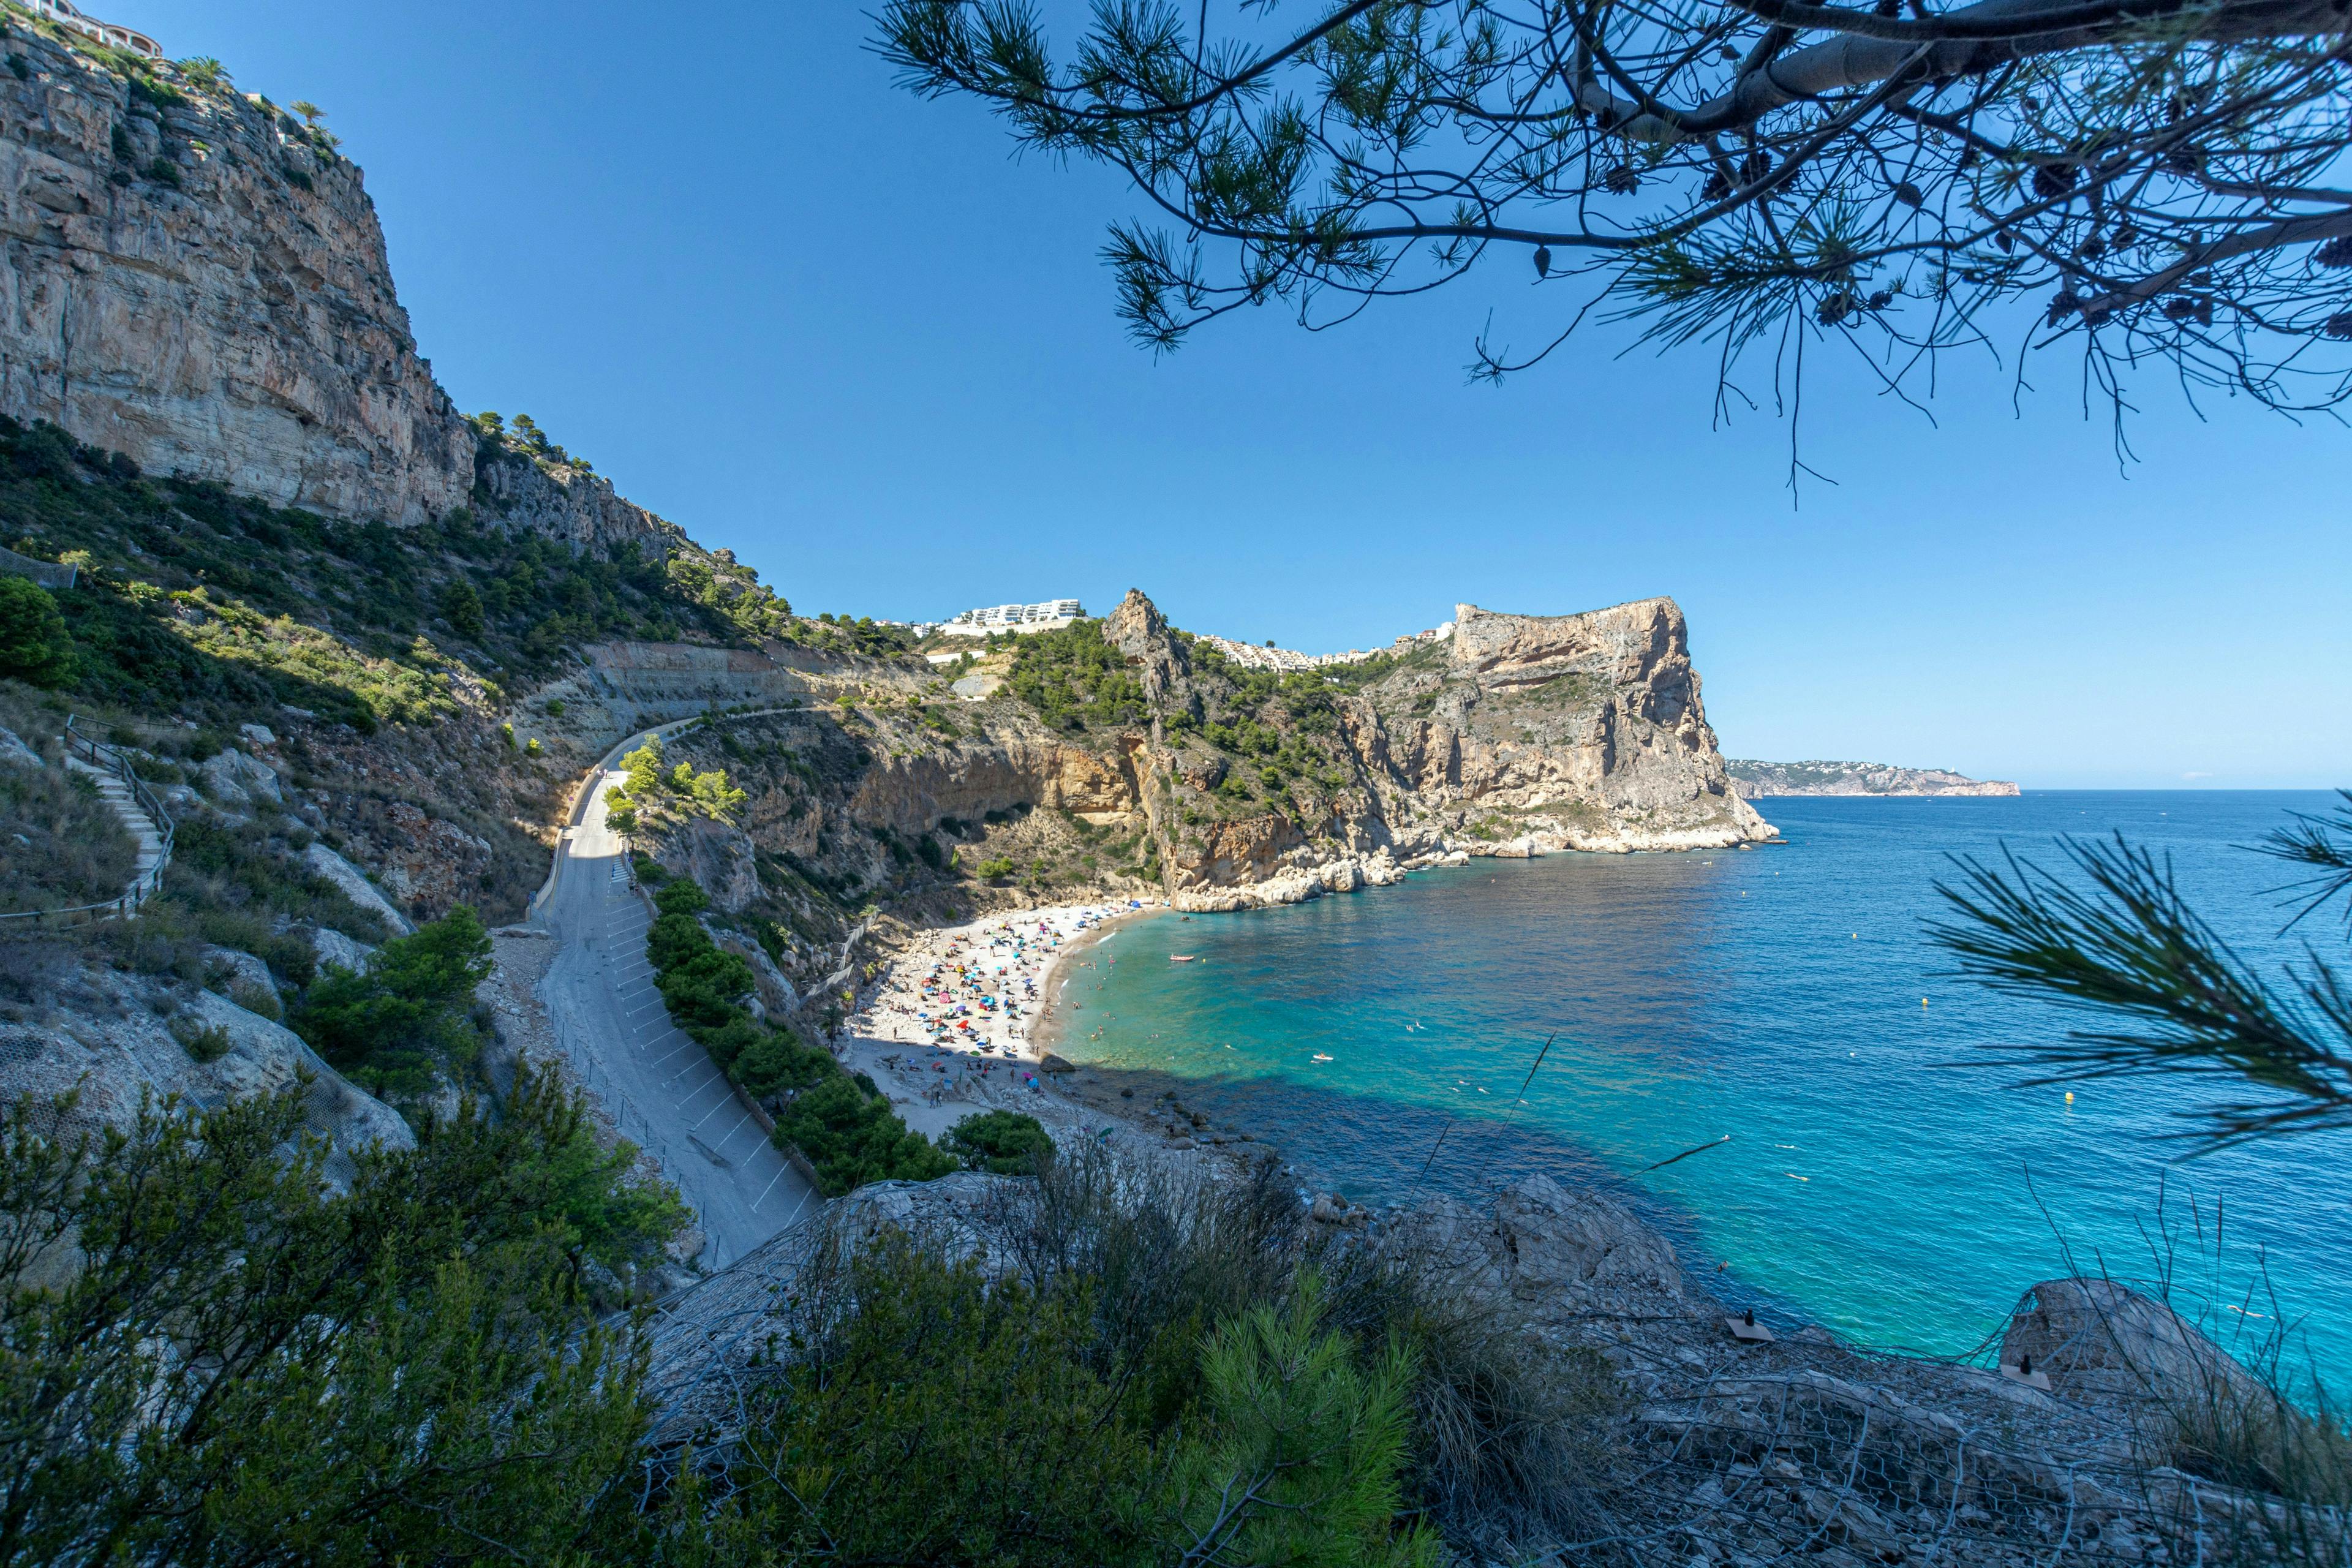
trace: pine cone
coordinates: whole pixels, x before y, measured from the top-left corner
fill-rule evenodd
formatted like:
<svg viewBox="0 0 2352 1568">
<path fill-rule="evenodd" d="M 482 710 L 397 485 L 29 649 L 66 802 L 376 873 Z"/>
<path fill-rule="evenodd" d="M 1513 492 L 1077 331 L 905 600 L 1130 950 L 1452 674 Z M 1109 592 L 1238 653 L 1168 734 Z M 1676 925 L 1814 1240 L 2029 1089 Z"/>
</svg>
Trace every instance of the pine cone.
<svg viewBox="0 0 2352 1568">
<path fill-rule="evenodd" d="M 2314 259 L 2319 266 L 2334 268 L 2352 268 L 2352 237 L 2338 237 L 2321 245 L 2315 253 Z"/>
<path fill-rule="evenodd" d="M 1629 195 L 1638 190 L 1641 184 L 1641 175 L 1629 164 L 1621 163 L 1610 169 L 1604 177 L 1604 185 L 1612 194 Z"/>
<path fill-rule="evenodd" d="M 2323 331 L 2329 337 L 2341 340 L 2352 340 L 2352 312 L 2340 312 L 2332 315 L 2324 322 Z"/>
<path fill-rule="evenodd" d="M 2062 289 L 2051 300 L 2045 324 L 2054 326 L 2081 309 L 2081 299 L 2070 289 Z"/>
<path fill-rule="evenodd" d="M 2032 188 L 2036 197 L 2046 200 L 2061 196 L 2074 188 L 2078 174 L 2074 165 L 2063 163 L 2037 165 L 2032 177 Z"/>
<path fill-rule="evenodd" d="M 1897 183 L 1893 193 L 1895 199 L 1901 204 L 1915 208 L 1920 208 L 1924 204 L 1923 194 L 1917 186 L 1909 181 Z"/>
<path fill-rule="evenodd" d="M 1538 246 L 1533 255 L 1534 264 L 1540 279 L 1548 276 L 1552 258 L 1548 247 Z"/>
</svg>

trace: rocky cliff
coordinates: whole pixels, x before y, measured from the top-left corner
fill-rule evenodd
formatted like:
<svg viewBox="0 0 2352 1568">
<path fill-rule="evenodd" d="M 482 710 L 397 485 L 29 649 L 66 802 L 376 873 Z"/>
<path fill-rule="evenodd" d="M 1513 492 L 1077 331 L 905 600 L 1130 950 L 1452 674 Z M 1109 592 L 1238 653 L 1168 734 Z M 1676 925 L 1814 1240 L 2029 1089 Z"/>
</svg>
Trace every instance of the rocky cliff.
<svg viewBox="0 0 2352 1568">
<path fill-rule="evenodd" d="M 1152 892 L 1191 910 L 1283 903 L 1396 880 L 1412 868 L 1480 856 L 1727 847 L 1767 840 L 1773 829 L 1733 792 L 1705 715 L 1682 613 L 1665 598 L 1565 616 L 1514 616 L 1461 605 L 1454 635 L 1340 666 L 1286 671 L 1244 668 L 1176 628 L 1139 591 L 1101 622 L 1082 622 L 989 656 L 998 669 L 960 700 L 941 678 L 910 662 L 799 660 L 796 668 L 751 654 L 613 647 L 561 687 L 566 717 L 615 739 L 630 723 L 720 703 L 790 709 L 770 717 L 724 718 L 671 742 L 676 759 L 728 772 L 751 796 L 736 830 L 768 865 L 766 903 L 733 910 L 816 936 L 824 924 L 808 891 L 861 899 L 894 887 L 902 913 L 976 900 Z M 681 834 L 671 848 L 677 869 L 715 859 L 701 837 Z"/>
<path fill-rule="evenodd" d="M 290 115 L 223 88 L 205 91 L 167 66 L 115 69 L 91 47 L 44 35 L 21 13 L 9 15 L 7 48 L 26 61 L 23 71 L 0 78 L 0 409 L 21 420 L 48 419 L 91 444 L 124 453 L 148 470 L 217 479 L 247 493 L 329 513 L 414 522 L 466 502 L 474 482 L 471 437 L 421 358 L 391 281 L 383 234 L 357 168 Z"/>
<path fill-rule="evenodd" d="M 1744 798 L 1799 795 L 1864 795 L 1915 796 L 1940 795 L 2014 796 L 2021 793 L 2016 784 L 2005 781 L 1979 781 L 1948 770 L 1907 768 L 1878 763 L 1817 761 L 1786 763 L 1735 759 L 1726 763 L 1733 785 Z"/>
<path fill-rule="evenodd" d="M 618 497 L 607 480 L 565 463 L 547 464 L 478 437 L 434 378 L 395 293 L 382 230 L 358 167 L 297 118 L 219 79 L 111 52 L 10 7 L 5 50 L 22 65 L 0 78 L 0 412 L 23 423 L 44 420 L 151 473 L 218 481 L 243 494 L 339 518 L 415 525 L 462 507 L 595 551 L 632 540 L 657 552 L 677 530 Z"/>
</svg>

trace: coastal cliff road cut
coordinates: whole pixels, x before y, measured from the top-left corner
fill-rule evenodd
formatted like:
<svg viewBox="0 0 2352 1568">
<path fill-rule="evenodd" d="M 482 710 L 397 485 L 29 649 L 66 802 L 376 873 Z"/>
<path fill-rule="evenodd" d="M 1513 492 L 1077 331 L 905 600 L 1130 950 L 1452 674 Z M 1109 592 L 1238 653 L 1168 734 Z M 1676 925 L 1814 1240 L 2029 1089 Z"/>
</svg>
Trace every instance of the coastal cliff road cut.
<svg viewBox="0 0 2352 1568">
<path fill-rule="evenodd" d="M 699 1219 L 708 1241 L 700 1261 L 706 1269 L 723 1268 L 822 1204 L 810 1185 L 772 1146 L 753 1110 L 703 1049 L 671 1023 L 645 953 L 651 912 L 628 880 L 622 841 L 605 821 L 605 796 L 623 775 L 610 768 L 614 757 L 643 739 L 634 736 L 593 772 L 557 851 L 553 871 L 536 902 L 536 917 L 560 945 L 541 990 L 559 1037 L 583 1084 L 600 1100 L 623 1135 L 652 1153 Z"/>
</svg>

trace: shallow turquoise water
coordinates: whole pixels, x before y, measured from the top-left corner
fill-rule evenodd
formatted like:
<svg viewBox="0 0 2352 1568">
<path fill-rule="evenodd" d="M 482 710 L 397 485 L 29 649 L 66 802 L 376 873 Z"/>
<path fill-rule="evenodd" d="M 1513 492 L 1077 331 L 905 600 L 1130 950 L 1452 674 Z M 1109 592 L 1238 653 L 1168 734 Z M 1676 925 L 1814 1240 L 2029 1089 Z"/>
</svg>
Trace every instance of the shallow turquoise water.
<svg viewBox="0 0 2352 1568">
<path fill-rule="evenodd" d="M 2330 914 L 2280 940 L 2282 866 L 2236 847 L 2332 798 L 2322 795 L 2052 792 L 2006 799 L 1786 799 L 1761 803 L 1790 845 L 1716 855 L 1565 856 L 1418 874 L 1402 887 L 1234 916 L 1159 917 L 1114 934 L 1072 984 L 1064 1052 L 1078 1059 L 1184 1077 L 1188 1103 L 1266 1137 L 1291 1160 L 1362 1200 L 1403 1196 L 1426 1163 L 1432 1183 L 1467 1192 L 1536 1172 L 1612 1182 L 1663 1223 L 1727 1294 L 1877 1345 L 1962 1354 L 1997 1332 L 2025 1286 L 2074 1268 L 2147 1279 L 2166 1269 L 2163 1233 L 2180 1236 L 2168 1269 L 2224 1332 L 2295 1324 L 2327 1381 L 2341 1386 L 2352 1360 L 2352 1137 L 2276 1142 L 2181 1163 L 2177 1117 L 2191 1086 L 2142 1080 L 2017 1090 L 2014 1070 L 1952 1068 L 1988 1045 L 2063 1034 L 2068 1016 L 1963 982 L 1922 935 L 1948 854 L 1997 855 L 2003 844 L 2049 861 L 2058 834 L 2124 832 L 2173 856 L 2181 881 L 2243 953 L 2273 968 L 2308 939 L 2341 957 L 2345 927 Z M 1731 1140 L 1654 1172 L 1643 1167 L 1727 1133 Z M 1521 1105 L 1513 1101 L 1540 1046 L 1558 1033 Z M 2207 1247 L 2219 1205 L 2223 1247 Z"/>
</svg>

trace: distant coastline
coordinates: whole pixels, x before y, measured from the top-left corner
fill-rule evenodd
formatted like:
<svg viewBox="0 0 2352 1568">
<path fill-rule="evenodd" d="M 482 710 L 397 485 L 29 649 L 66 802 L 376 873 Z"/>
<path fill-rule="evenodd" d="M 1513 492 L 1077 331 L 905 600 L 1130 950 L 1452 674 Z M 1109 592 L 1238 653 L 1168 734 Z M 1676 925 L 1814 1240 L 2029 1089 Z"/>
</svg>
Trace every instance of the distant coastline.
<svg viewBox="0 0 2352 1568">
<path fill-rule="evenodd" d="M 1734 790 L 1744 799 L 1786 796 L 2016 796 L 2021 793 L 2014 782 L 1974 779 L 1950 770 L 1856 762 L 1812 761 L 1782 763 L 1747 759 L 1726 759 L 1726 766 Z"/>
</svg>

